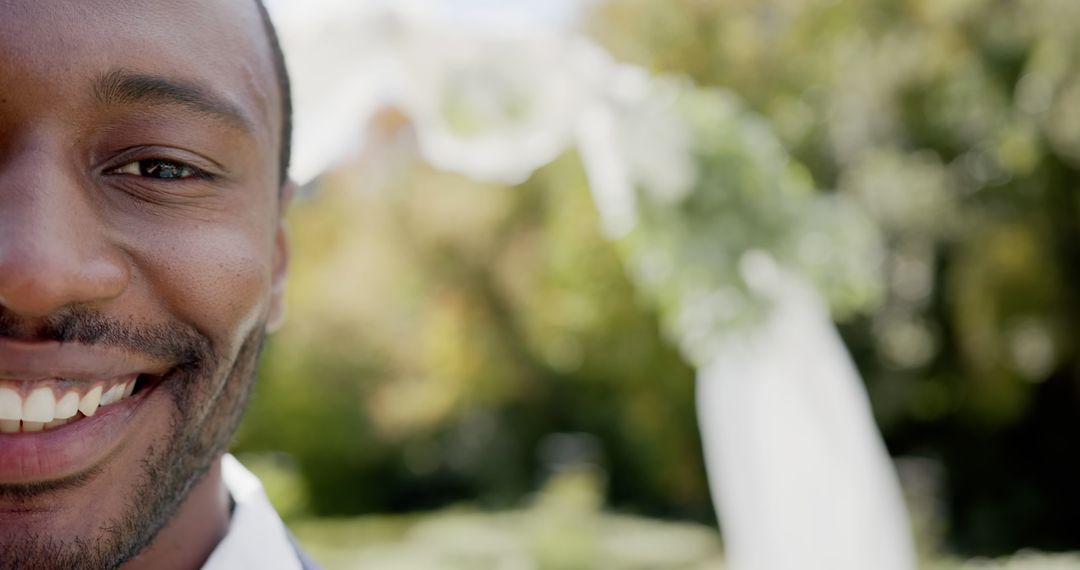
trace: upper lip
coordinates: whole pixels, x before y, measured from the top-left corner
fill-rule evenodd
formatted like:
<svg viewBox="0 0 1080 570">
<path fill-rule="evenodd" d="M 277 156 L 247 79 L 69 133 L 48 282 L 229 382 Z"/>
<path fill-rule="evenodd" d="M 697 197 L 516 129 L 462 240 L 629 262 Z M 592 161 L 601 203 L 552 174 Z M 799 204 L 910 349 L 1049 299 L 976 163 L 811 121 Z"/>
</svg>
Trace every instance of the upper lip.
<svg viewBox="0 0 1080 570">
<path fill-rule="evenodd" d="M 171 363 L 134 351 L 111 345 L 90 345 L 78 343 L 64 343 L 52 341 L 31 342 L 0 338 L 0 379 L 31 381 L 58 378 L 92 381 L 133 374 L 143 374 L 162 375 L 171 367 Z"/>
</svg>

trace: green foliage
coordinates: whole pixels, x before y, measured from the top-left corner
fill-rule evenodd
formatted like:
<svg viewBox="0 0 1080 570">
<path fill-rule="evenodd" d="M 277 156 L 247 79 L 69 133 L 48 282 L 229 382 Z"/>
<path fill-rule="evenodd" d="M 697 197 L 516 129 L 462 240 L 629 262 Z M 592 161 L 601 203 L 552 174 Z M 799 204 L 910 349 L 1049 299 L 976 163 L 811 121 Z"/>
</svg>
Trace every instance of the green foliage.
<svg viewBox="0 0 1080 570">
<path fill-rule="evenodd" d="M 631 232 L 618 243 L 639 289 L 656 302 L 672 336 L 696 365 L 710 364 L 719 347 L 760 325 L 771 301 L 761 263 L 773 265 L 816 283 L 839 315 L 874 307 L 881 300 L 880 245 L 877 229 L 846 197 L 817 194 L 805 168 L 791 159 L 763 119 L 746 109 L 729 93 L 718 89 L 699 89 L 683 81 L 655 77 L 643 96 L 619 101 L 616 124 L 622 126 L 617 135 L 630 172 L 636 221 Z"/>
<path fill-rule="evenodd" d="M 239 452 L 283 452 L 302 482 L 305 508 L 291 509 L 294 516 L 413 511 L 467 500 L 488 506 L 516 506 L 552 473 L 569 465 L 589 465 L 606 472 L 605 497 L 619 508 L 711 520 L 694 412 L 692 372 L 662 337 L 656 316 L 641 304 L 612 245 L 602 237 L 580 165 L 572 156 L 559 159 L 517 189 L 486 185 L 430 169 L 416 162 L 411 150 L 396 149 L 397 161 L 348 167 L 321 181 L 316 195 L 302 198 L 290 217 L 294 249 L 287 325 L 268 345 L 251 410 L 236 440 Z"/>
<path fill-rule="evenodd" d="M 1074 549 L 1080 460 L 1062 435 L 1080 429 L 1076 392 L 1080 371 L 1080 340 L 1072 323 L 1080 321 L 1080 156 L 1079 5 L 1071 1 L 999 0 L 754 0 L 609 0 L 596 9 L 593 32 L 620 57 L 659 72 L 685 74 L 700 84 L 730 88 L 769 121 L 786 146 L 810 170 L 816 185 L 856 201 L 885 233 L 888 249 L 884 268 L 889 287 L 883 307 L 872 316 L 849 322 L 843 329 L 868 382 L 878 419 L 894 452 L 919 454 L 943 461 L 951 544 L 959 550 L 995 554 L 1026 546 Z"/>
<path fill-rule="evenodd" d="M 657 314 L 697 316 L 694 291 L 707 298 L 711 331 L 753 319 L 755 306 L 740 267 L 751 249 L 808 272 L 828 293 L 869 387 L 876 414 L 893 453 L 925 456 L 945 466 L 940 488 L 928 483 L 929 513 L 944 512 L 952 549 L 994 555 L 1023 547 L 1078 548 L 1080 459 L 1069 436 L 1080 429 L 1080 340 L 1072 323 L 1080 322 L 1080 118 L 1080 6 L 1070 0 L 609 0 L 598 5 L 592 29 L 618 57 L 666 74 L 685 75 L 706 90 L 684 88 L 671 110 L 690 127 L 685 139 L 664 130 L 665 118 L 646 125 L 632 164 L 650 192 L 638 191 L 640 226 L 616 246 L 604 240 L 577 158 L 564 156 L 515 189 L 485 185 L 421 166 L 407 137 L 396 137 L 373 155 L 326 178 L 294 210 L 290 321 L 268 347 L 253 407 L 236 443 L 240 451 L 282 453 L 262 468 L 290 475 L 269 478 L 293 517 L 423 509 L 465 500 L 492 506 L 513 506 L 567 464 L 606 472 L 603 497 L 617 508 L 709 519 L 708 503 L 694 418 L 692 372 L 665 340 Z M 661 151 L 672 141 L 690 147 L 689 165 Z M 885 253 L 872 263 L 875 235 L 884 236 Z"/>
</svg>

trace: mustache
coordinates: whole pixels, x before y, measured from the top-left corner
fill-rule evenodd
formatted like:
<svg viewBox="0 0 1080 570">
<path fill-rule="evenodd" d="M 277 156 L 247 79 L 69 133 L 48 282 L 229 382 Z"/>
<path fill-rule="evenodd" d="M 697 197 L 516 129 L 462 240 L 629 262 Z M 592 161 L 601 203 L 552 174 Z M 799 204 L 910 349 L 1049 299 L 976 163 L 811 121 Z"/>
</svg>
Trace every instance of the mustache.
<svg viewBox="0 0 1080 570">
<path fill-rule="evenodd" d="M 0 306 L 0 337 L 21 340 L 53 341 L 62 343 L 99 344 L 130 350 L 173 362 L 180 368 L 186 368 L 213 359 L 212 342 L 192 326 L 177 322 L 172 322 L 148 325 L 114 320 L 90 309 L 80 308 L 70 308 L 41 319 L 23 319 Z"/>
</svg>

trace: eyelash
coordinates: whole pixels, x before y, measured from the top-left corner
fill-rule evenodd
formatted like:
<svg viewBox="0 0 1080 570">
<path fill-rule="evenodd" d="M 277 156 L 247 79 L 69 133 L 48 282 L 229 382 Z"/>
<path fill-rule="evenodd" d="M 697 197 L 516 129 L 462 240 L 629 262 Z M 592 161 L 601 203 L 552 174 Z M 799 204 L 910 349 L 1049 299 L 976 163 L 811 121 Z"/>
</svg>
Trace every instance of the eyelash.
<svg viewBox="0 0 1080 570">
<path fill-rule="evenodd" d="M 208 180 L 213 179 L 213 175 L 192 165 L 176 160 L 152 158 L 150 159 L 132 160 L 109 170 L 106 174 L 144 178 L 161 181 Z M 163 166 L 175 171 L 186 172 L 186 175 L 172 176 L 154 176 L 151 172 L 155 171 L 160 172 Z"/>
</svg>

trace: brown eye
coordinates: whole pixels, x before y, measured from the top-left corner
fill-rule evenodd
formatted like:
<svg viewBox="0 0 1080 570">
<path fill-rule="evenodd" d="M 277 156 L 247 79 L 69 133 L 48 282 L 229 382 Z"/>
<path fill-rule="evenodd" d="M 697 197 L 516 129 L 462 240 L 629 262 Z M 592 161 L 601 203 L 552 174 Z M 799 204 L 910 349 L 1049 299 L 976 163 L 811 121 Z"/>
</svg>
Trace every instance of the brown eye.
<svg viewBox="0 0 1080 570">
<path fill-rule="evenodd" d="M 112 170 L 110 174 L 117 174 L 137 176 L 164 180 L 175 179 L 185 179 L 199 176 L 200 172 L 193 167 L 177 162 L 165 160 L 153 159 L 132 161 Z"/>
</svg>

